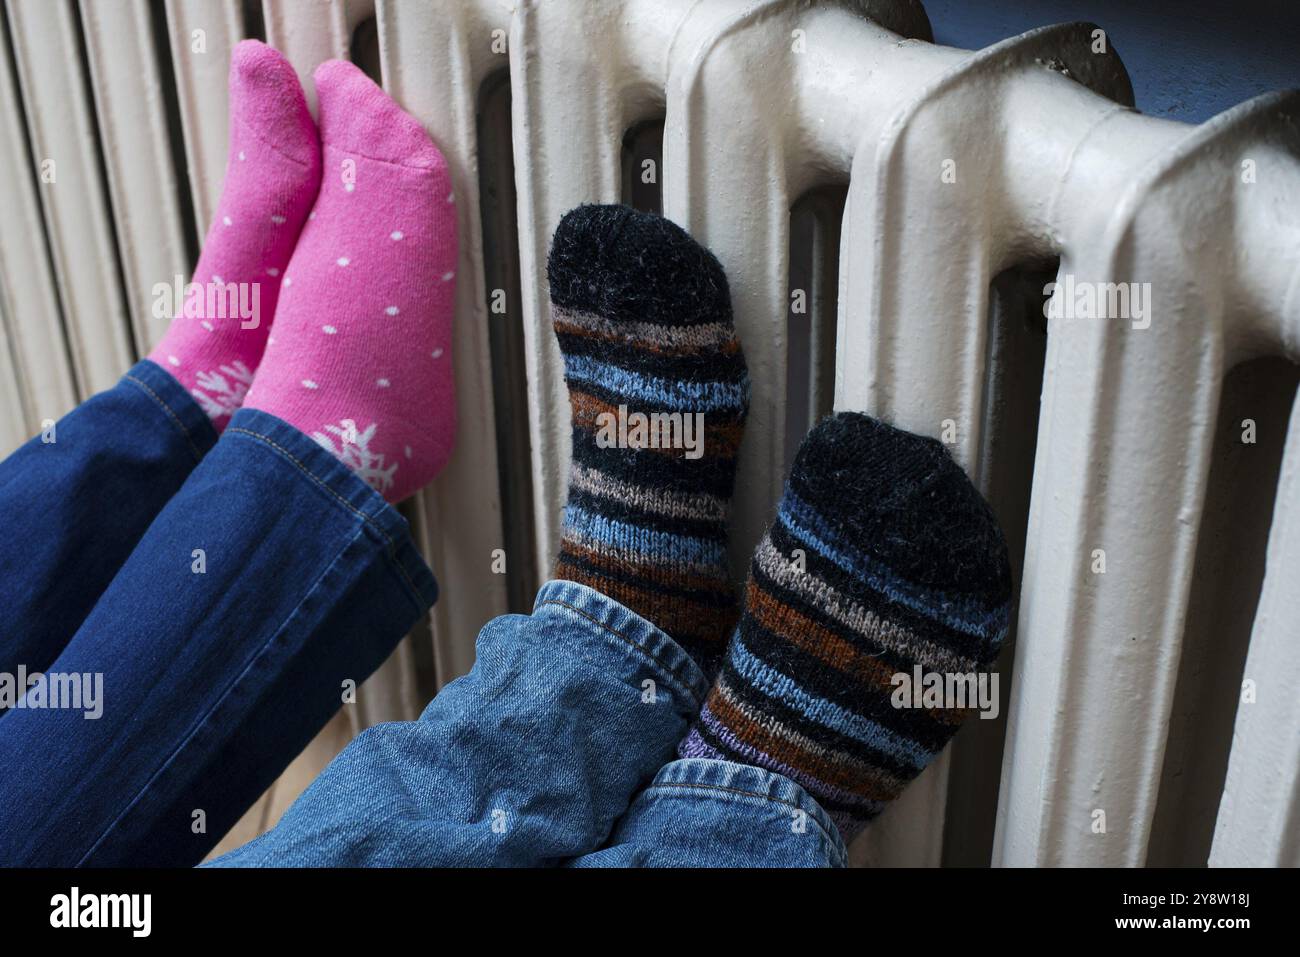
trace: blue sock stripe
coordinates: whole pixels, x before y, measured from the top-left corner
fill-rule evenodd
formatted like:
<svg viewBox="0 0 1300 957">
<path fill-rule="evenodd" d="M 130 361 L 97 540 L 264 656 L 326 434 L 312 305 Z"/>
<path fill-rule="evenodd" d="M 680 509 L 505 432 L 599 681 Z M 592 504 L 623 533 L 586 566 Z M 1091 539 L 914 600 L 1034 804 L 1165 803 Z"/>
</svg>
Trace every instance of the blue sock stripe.
<svg viewBox="0 0 1300 957">
<path fill-rule="evenodd" d="M 565 525 L 583 535 L 621 548 L 651 554 L 658 558 L 694 564 L 722 564 L 727 560 L 725 543 L 658 531 L 623 522 L 570 504 L 565 507 Z"/>
<path fill-rule="evenodd" d="M 742 641 L 733 640 L 728 653 L 729 661 L 741 677 L 764 694 L 803 714 L 807 718 L 870 747 L 901 757 L 919 770 L 937 755 L 871 719 L 848 710 L 832 702 L 808 693 L 792 678 L 773 669 L 752 654 Z"/>
<path fill-rule="evenodd" d="M 647 403 L 649 408 L 629 411 L 735 412 L 746 407 L 747 381 L 731 382 L 714 382 L 659 378 L 645 375 L 585 356 L 564 355 L 565 375 L 570 381 L 591 384 L 626 397 L 627 402 L 638 401 Z"/>
</svg>

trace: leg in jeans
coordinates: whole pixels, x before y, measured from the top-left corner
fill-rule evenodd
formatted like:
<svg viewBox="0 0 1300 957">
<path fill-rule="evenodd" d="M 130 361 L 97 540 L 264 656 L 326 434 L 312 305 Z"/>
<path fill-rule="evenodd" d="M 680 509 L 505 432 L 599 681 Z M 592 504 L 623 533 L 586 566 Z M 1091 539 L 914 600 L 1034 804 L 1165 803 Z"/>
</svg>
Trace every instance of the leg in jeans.
<svg viewBox="0 0 1300 957">
<path fill-rule="evenodd" d="M 204 294 L 190 297 L 149 359 L 132 368 L 117 387 L 95 396 L 58 422 L 53 432 L 31 440 L 0 466 L 0 509 L 8 528 L 0 544 L 0 673 L 37 672 L 47 668 L 79 626 L 151 522 L 213 443 L 240 401 L 263 350 L 279 290 L 277 277 L 289 258 L 319 183 L 321 161 L 317 135 L 293 68 L 277 52 L 254 40 L 237 44 L 230 68 L 230 161 L 218 212 L 192 276 L 198 287 L 255 287 L 257 309 L 246 316 L 207 315 Z"/>
<path fill-rule="evenodd" d="M 0 618 L 0 673 L 10 676 L 44 671 L 63 649 L 150 524 L 218 438 L 212 424 L 178 382 L 151 362 L 141 361 L 115 387 L 88 400 L 55 424 L 53 432 L 34 437 L 0 465 L 0 513 L 6 520 L 6 534 L 0 538 L 0 603 L 6 611 Z M 0 714 L 13 702 L 0 697 Z"/>
<path fill-rule="evenodd" d="M 82 710 L 19 708 L 0 723 L 0 864 L 33 866 L 194 865 L 341 706 L 345 682 L 362 683 L 436 598 L 433 577 L 415 551 L 403 518 L 336 458 L 293 427 L 262 411 L 238 411 L 221 439 L 162 510 L 50 670 L 53 674 L 102 674 L 102 714 L 89 720 Z"/>
<path fill-rule="evenodd" d="M 442 689 L 418 721 L 379 725 L 362 733 L 312 784 L 269 833 L 213 862 L 218 866 L 360 866 L 551 865 L 602 847 L 634 796 L 670 758 L 702 703 L 707 684 L 700 669 L 668 635 L 630 610 L 584 585 L 554 580 L 541 588 L 532 614 L 501 616 L 481 630 L 473 671 Z"/>
<path fill-rule="evenodd" d="M 324 148 L 357 177 L 331 181 L 316 195 L 321 149 L 293 70 L 279 54 L 254 41 L 238 45 L 231 67 L 232 149 L 222 206 L 196 274 L 217 285 L 282 280 L 262 301 L 276 310 L 273 330 L 190 315 L 179 316 L 152 356 L 189 389 L 183 420 L 208 415 L 224 436 L 153 523 L 51 669 L 103 679 L 103 713 L 86 722 L 80 712 L 39 710 L 31 693 L 0 729 L 0 765 L 13 773 L 0 785 L 0 862 L 30 864 L 195 864 L 340 706 L 344 690 L 367 677 L 435 599 L 434 579 L 411 545 L 406 524 L 390 504 L 432 481 L 451 451 L 456 417 L 449 350 L 456 255 L 455 214 L 446 162 L 423 129 L 353 65 L 331 61 L 315 72 Z"/>
<path fill-rule="evenodd" d="M 826 811 L 799 785 L 783 775 L 756 766 L 720 760 L 692 758 L 676 760 L 663 767 L 617 823 L 606 848 L 567 863 L 575 867 L 765 867 L 798 868 L 847 866 L 847 854 L 840 832 Z"/>
</svg>

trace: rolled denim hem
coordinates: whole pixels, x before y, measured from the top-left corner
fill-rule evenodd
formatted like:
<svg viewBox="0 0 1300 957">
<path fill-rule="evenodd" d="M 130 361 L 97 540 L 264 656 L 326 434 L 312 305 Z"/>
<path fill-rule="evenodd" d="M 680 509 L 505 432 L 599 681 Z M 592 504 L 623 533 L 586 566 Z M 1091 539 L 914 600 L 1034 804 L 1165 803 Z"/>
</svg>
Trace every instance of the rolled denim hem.
<svg viewBox="0 0 1300 957">
<path fill-rule="evenodd" d="M 159 406 L 173 425 L 187 440 L 191 454 L 197 463 L 215 444 L 219 437 L 210 419 L 195 400 L 175 378 L 151 360 L 145 359 L 140 361 L 123 376 L 122 382 L 139 390 Z"/>
<path fill-rule="evenodd" d="M 708 690 L 704 675 L 673 640 L 650 622 L 586 585 L 553 580 L 540 587 L 532 615 L 506 614 L 487 622 L 478 635 L 474 668 L 439 691 L 417 722 L 387 722 L 362 732 L 322 773 L 264 837 L 213 862 L 214 866 L 552 866 L 589 854 L 603 846 L 637 794 L 673 754 Z"/>
<path fill-rule="evenodd" d="M 701 802 L 729 803 L 753 801 L 786 805 L 792 811 L 803 812 L 812 826 L 818 827 L 827 841 L 833 866 L 846 868 L 848 857 L 844 843 L 837 827 L 827 813 L 803 787 L 783 775 L 755 766 L 714 759 L 689 758 L 672 761 L 660 770 L 646 790 L 647 795 L 657 791 L 689 791 Z"/>
<path fill-rule="evenodd" d="M 265 411 L 245 408 L 237 411 L 222 436 L 222 441 L 249 441 L 261 443 L 300 470 L 327 501 L 361 519 L 367 534 L 384 546 L 387 557 L 408 590 L 421 615 L 437 600 L 438 590 L 434 575 L 415 547 L 405 518 L 380 495 L 333 455 L 292 425 Z"/>
<path fill-rule="evenodd" d="M 589 637 L 609 644 L 621 653 L 630 653 L 633 660 L 652 667 L 680 693 L 692 702 L 696 712 L 708 693 L 709 683 L 701 669 L 673 639 L 652 623 L 619 603 L 586 585 L 564 580 L 553 580 L 543 584 L 536 597 L 533 615 L 541 618 L 560 617 Z"/>
</svg>

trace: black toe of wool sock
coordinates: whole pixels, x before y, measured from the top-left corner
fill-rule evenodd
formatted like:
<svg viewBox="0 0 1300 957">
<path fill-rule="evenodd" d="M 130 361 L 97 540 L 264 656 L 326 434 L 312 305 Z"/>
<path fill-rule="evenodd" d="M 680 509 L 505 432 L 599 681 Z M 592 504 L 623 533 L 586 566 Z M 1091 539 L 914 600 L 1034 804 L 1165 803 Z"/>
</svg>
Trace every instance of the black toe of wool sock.
<svg viewBox="0 0 1300 957">
<path fill-rule="evenodd" d="M 718 260 L 678 225 L 663 217 L 619 205 L 583 205 L 565 214 L 556 230 L 548 259 L 548 278 L 552 303 L 558 309 L 582 312 L 616 322 L 647 323 L 669 326 L 696 326 L 724 322 L 730 326 L 732 316 L 727 279 Z"/>
<path fill-rule="evenodd" d="M 718 659 L 737 616 L 735 592 L 726 563 L 726 525 L 749 394 L 746 364 L 735 334 L 725 273 L 713 256 L 670 220 L 621 206 L 582 206 L 565 215 L 555 234 L 547 267 L 556 329 L 571 399 L 573 454 L 565 519 L 556 576 L 586 584 L 631 608 L 672 636 L 707 670 Z"/>
<path fill-rule="evenodd" d="M 827 417 L 804 438 L 789 477 L 790 488 L 804 501 L 826 511 L 841 537 L 858 544 L 877 562 L 912 584 L 949 589 L 958 584 L 965 593 L 999 594 L 1010 589 L 1004 539 L 991 509 L 941 441 L 901 430 L 862 413 L 844 412 Z"/>
<path fill-rule="evenodd" d="M 806 788 L 836 821 L 846 841 L 879 812 L 939 753 L 965 717 L 993 687 L 990 671 L 1008 627 L 1012 579 L 1005 542 L 991 509 L 941 444 L 855 413 L 840 413 L 820 422 L 799 449 L 775 520 L 754 554 L 742 619 L 695 727 L 678 748 L 682 756 L 719 758 L 759 765 L 788 776 Z M 963 687 L 965 698 L 921 693 L 935 681 L 940 676 L 942 689 Z M 923 685 L 904 697 L 898 691 L 914 685 L 919 668 Z"/>
</svg>

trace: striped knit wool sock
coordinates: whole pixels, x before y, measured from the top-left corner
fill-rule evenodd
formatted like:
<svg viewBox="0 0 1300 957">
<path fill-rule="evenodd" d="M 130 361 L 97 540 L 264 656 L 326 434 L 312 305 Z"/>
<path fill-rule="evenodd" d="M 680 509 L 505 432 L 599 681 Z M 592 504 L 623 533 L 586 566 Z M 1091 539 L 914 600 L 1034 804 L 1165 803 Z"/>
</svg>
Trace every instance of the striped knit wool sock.
<svg viewBox="0 0 1300 957">
<path fill-rule="evenodd" d="M 997 688 L 987 677 L 1008 627 L 1011 581 L 1006 545 L 991 510 L 939 442 L 909 434 L 854 412 L 824 419 L 804 438 L 773 524 L 752 559 L 745 611 L 698 721 L 678 748 L 680 756 L 724 759 L 764 767 L 799 782 L 828 811 L 847 842 L 936 757 L 978 700 L 907 694 L 918 676 L 931 688 L 938 676 L 984 675 L 984 688 Z"/>
<path fill-rule="evenodd" d="M 718 661 L 737 616 L 735 589 L 728 570 L 726 524 L 749 393 L 746 364 L 733 328 L 727 281 L 718 260 L 669 220 L 620 206 L 582 206 L 568 213 L 557 228 L 547 265 L 555 328 L 563 355 L 572 411 L 572 468 L 556 577 L 586 584 L 630 608 L 671 635 L 706 671 Z"/>
</svg>

